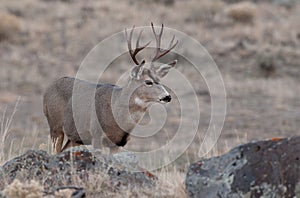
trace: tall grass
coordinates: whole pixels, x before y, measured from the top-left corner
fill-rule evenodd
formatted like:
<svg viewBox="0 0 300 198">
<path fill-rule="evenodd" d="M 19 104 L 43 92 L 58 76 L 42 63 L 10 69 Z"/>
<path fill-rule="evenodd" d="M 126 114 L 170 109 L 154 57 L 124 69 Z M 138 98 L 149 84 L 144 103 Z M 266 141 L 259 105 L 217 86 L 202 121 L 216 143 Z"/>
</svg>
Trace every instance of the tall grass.
<svg viewBox="0 0 300 198">
<path fill-rule="evenodd" d="M 14 107 L 12 114 L 8 117 L 7 116 L 7 107 L 5 110 L 0 121 L 0 142 L 1 140 L 0 147 L 0 161 L 1 165 L 4 161 L 5 159 L 5 147 L 7 138 L 9 134 L 12 123 L 13 120 L 20 100 L 20 98 L 19 96 Z M 11 148 L 13 145 L 14 144 L 11 144 Z"/>
</svg>

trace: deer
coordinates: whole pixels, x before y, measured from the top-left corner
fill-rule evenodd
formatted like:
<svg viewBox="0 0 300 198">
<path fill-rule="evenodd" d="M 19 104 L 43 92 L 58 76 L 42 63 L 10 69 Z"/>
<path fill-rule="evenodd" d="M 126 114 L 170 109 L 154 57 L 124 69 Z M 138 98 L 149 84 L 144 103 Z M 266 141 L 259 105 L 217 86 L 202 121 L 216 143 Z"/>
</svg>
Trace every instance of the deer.
<svg viewBox="0 0 300 198">
<path fill-rule="evenodd" d="M 157 66 L 155 62 L 170 52 L 178 44 L 178 40 L 175 41 L 175 35 L 171 38 L 168 48 L 161 48 L 161 41 L 164 28 L 163 23 L 158 34 L 156 31 L 152 22 L 151 26 L 156 42 L 155 54 L 148 65 L 145 60 L 139 61 L 136 55 L 147 47 L 152 41 L 140 46 L 140 41 L 143 30 L 140 31 L 136 42 L 136 48 L 132 50 L 132 38 L 135 27 L 134 25 L 128 35 L 126 27 L 125 32 L 129 54 L 134 63 L 127 81 L 123 87 L 110 84 L 93 83 L 75 78 L 71 77 L 63 77 L 53 82 L 46 90 L 43 97 L 43 111 L 49 125 L 53 149 L 57 154 L 70 147 L 82 145 L 92 145 L 93 148 L 100 149 L 104 147 L 108 147 L 112 153 L 117 152 L 120 147 L 124 147 L 130 138 L 130 133 L 137 125 L 151 104 L 156 103 L 166 104 L 170 102 L 172 97 L 165 87 L 160 81 L 178 61 L 174 59 L 168 63 Z M 74 110 L 72 104 L 73 99 L 79 95 L 73 96 L 73 89 L 75 85 L 80 90 L 79 99 L 80 103 Z M 75 124 L 74 113 L 76 113 L 77 117 L 80 122 Z M 63 146 L 65 135 L 68 139 Z M 129 105 L 124 105 L 126 100 Z M 90 99 L 94 97 L 94 100 Z"/>
</svg>

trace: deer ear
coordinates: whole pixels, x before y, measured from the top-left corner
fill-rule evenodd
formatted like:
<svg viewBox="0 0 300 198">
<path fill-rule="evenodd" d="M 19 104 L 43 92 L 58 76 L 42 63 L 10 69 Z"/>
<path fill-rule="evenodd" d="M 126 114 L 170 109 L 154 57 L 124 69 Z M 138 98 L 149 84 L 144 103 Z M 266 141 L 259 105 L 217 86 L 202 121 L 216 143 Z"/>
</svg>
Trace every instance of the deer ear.
<svg viewBox="0 0 300 198">
<path fill-rule="evenodd" d="M 156 74 L 161 78 L 163 78 L 169 71 L 172 67 L 174 67 L 177 62 L 177 60 L 175 60 L 171 62 L 166 64 L 161 65 L 156 71 Z"/>
<path fill-rule="evenodd" d="M 132 77 L 130 78 L 140 79 L 141 76 L 143 71 L 143 65 L 145 64 L 145 60 L 143 60 L 140 64 L 134 67 L 131 71 L 130 77 Z"/>
</svg>

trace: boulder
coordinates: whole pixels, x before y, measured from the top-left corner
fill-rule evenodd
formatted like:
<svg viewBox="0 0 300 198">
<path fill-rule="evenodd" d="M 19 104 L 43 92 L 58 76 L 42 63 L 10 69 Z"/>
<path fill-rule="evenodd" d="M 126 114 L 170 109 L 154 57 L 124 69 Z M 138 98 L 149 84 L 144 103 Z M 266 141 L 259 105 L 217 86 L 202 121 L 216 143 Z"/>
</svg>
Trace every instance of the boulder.
<svg viewBox="0 0 300 198">
<path fill-rule="evenodd" d="M 190 165 L 185 182 L 187 194 L 191 197 L 258 197 L 300 197 L 300 136 L 282 139 L 275 138 L 271 140 L 251 142 L 237 147 L 233 149 L 229 152 L 221 156 L 204 159 Z"/>
<path fill-rule="evenodd" d="M 5 163 L 0 169 L 0 177 L 6 181 L 6 185 L 10 183 L 15 179 L 26 181 L 35 180 L 40 182 L 47 192 L 53 192 L 58 189 L 60 189 L 64 186 L 68 188 L 78 184 L 77 180 L 88 181 L 93 181 L 97 182 L 97 179 L 101 178 L 101 187 L 111 191 L 126 190 L 137 187 L 138 188 L 150 188 L 155 186 L 157 178 L 154 175 L 138 166 L 138 161 L 132 153 L 119 153 L 115 155 L 108 155 L 102 154 L 100 150 L 89 150 L 83 147 L 74 147 L 63 152 L 57 155 L 50 155 L 46 152 L 41 150 L 29 150 L 24 154 Z M 4 185 L 0 186 L 3 191 Z"/>
</svg>

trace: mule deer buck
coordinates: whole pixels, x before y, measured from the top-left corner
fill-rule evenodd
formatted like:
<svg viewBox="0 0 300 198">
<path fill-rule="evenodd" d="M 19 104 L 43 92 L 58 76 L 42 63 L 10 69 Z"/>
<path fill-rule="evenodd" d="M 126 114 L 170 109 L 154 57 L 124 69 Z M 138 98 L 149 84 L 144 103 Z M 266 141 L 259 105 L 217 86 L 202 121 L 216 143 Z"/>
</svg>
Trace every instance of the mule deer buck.
<svg viewBox="0 0 300 198">
<path fill-rule="evenodd" d="M 143 31 L 140 32 L 136 42 L 136 47 L 133 51 L 131 44 L 134 30 L 134 25 L 128 36 L 126 28 L 125 33 L 127 41 L 129 53 L 135 65 L 132 69 L 130 76 L 125 86 L 121 88 L 115 85 L 107 84 L 95 84 L 69 77 L 64 77 L 57 80 L 48 87 L 44 95 L 43 102 L 43 110 L 50 127 L 50 134 L 52 141 L 54 150 L 59 153 L 68 147 L 85 144 L 91 144 L 95 148 L 109 147 L 112 152 L 125 145 L 129 139 L 129 134 L 138 123 L 152 102 L 167 103 L 171 101 L 171 96 L 160 81 L 178 61 L 174 60 L 156 67 L 153 63 L 168 53 L 177 45 L 178 41 L 174 42 L 175 36 L 173 36 L 167 49 L 161 49 L 161 40 L 164 28 L 163 24 L 158 35 L 152 23 L 151 24 L 152 30 L 154 34 L 156 42 L 155 54 L 152 60 L 146 67 L 145 60 L 139 61 L 136 56 L 139 52 L 148 46 L 150 41 L 141 47 L 139 43 Z M 80 89 L 79 104 L 73 110 L 72 102 L 77 95 L 72 94 L 74 86 Z M 75 124 L 74 114 L 77 115 L 79 122 Z M 68 139 L 63 147 L 63 143 L 65 134 Z M 127 107 L 125 102 L 129 101 Z"/>
</svg>

